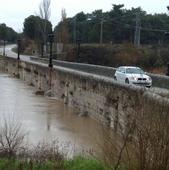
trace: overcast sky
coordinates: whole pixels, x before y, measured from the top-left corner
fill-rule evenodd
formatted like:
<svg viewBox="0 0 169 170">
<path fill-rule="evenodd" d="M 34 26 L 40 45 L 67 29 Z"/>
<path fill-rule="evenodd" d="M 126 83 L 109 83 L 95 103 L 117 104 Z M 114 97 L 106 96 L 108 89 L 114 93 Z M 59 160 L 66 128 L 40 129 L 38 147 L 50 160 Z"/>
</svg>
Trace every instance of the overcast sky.
<svg viewBox="0 0 169 170">
<path fill-rule="evenodd" d="M 86 13 L 89 13 L 97 9 L 101 9 L 104 11 L 108 11 L 112 8 L 112 4 L 124 4 L 125 8 L 129 9 L 132 7 L 136 8 L 140 6 L 141 8 L 149 13 L 168 13 L 166 8 L 169 4 L 169 0 L 51 0 L 51 17 L 50 19 L 54 27 L 60 20 L 62 7 L 66 9 L 67 17 L 71 17 L 78 13 L 82 11 Z M 41 1 L 42 0 L 0 0 L 0 23 L 6 23 L 7 26 L 11 27 L 17 31 L 17 32 L 21 32 L 23 28 L 23 23 L 25 18 L 32 14 L 34 15 L 38 13 L 39 5 Z"/>
</svg>

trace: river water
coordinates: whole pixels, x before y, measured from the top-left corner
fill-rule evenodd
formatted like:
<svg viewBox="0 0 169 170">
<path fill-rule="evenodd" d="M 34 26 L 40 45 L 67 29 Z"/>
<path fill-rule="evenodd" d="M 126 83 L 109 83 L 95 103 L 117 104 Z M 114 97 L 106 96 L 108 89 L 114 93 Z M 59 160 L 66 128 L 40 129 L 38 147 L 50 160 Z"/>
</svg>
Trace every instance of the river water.
<svg viewBox="0 0 169 170">
<path fill-rule="evenodd" d="M 99 151 L 104 139 L 104 131 L 102 126 L 97 122 L 88 117 L 81 117 L 75 114 L 75 110 L 71 108 L 66 106 L 61 102 L 51 98 L 40 96 L 35 95 L 35 88 L 27 85 L 26 83 L 18 79 L 16 79 L 6 74 L 0 73 L 0 117 L 13 117 L 22 124 L 22 128 L 26 133 L 26 139 L 29 144 L 36 144 L 39 142 L 45 141 L 49 142 L 53 140 L 58 140 L 59 145 L 67 145 L 69 151 L 77 153 L 80 153 L 84 150 L 88 150 Z"/>
</svg>

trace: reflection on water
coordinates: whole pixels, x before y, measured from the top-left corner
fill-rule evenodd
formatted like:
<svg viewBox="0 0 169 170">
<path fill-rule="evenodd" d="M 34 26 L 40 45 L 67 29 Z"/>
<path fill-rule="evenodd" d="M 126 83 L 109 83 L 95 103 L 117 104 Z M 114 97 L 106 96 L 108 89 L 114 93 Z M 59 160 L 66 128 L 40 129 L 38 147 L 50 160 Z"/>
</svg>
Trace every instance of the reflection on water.
<svg viewBox="0 0 169 170">
<path fill-rule="evenodd" d="M 8 115 L 13 114 L 17 120 L 21 122 L 25 132 L 28 132 L 28 143 L 37 143 L 42 140 L 51 141 L 55 139 L 58 139 L 60 143 L 65 142 L 70 142 L 72 148 L 79 152 L 83 149 L 87 149 L 91 148 L 94 150 L 99 150 L 100 144 L 104 137 L 104 133 L 102 133 L 102 126 L 95 121 L 87 117 L 80 117 L 75 114 L 73 109 L 66 106 L 63 103 L 56 100 L 45 97 L 39 96 L 34 95 L 34 88 L 29 86 L 25 84 L 20 80 L 12 78 L 5 74 L 0 73 L 0 91 L 1 89 L 0 98 L 0 116 Z"/>
</svg>

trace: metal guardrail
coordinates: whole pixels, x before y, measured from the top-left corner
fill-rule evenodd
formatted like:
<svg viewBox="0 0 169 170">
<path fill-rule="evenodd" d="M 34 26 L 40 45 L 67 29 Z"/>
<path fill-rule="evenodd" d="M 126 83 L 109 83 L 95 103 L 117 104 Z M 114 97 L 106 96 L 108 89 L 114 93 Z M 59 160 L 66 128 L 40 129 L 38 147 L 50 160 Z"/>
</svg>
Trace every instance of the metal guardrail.
<svg viewBox="0 0 169 170">
<path fill-rule="evenodd" d="M 91 73 L 99 75 L 108 77 L 112 77 L 113 79 L 114 74 L 116 69 L 112 67 L 108 67 L 96 65 L 80 63 L 70 62 L 57 60 L 53 60 L 53 63 L 54 65 L 68 68 L 76 70 L 83 71 L 89 73 Z M 44 58 L 45 59 L 40 58 L 32 57 L 30 59 L 35 61 L 39 61 L 43 63 L 48 63 L 48 59 Z"/>
</svg>

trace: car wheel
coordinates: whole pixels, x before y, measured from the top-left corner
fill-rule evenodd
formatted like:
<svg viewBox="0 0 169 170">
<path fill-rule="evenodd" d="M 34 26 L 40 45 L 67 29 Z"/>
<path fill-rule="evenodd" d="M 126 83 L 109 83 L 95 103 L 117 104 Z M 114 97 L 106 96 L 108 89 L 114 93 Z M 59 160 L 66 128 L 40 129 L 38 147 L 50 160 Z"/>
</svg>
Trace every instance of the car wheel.
<svg viewBox="0 0 169 170">
<path fill-rule="evenodd" d="M 116 75 L 115 77 L 114 75 L 114 80 L 118 81 L 117 80 Z"/>
<path fill-rule="evenodd" d="M 126 84 L 129 84 L 129 80 L 128 77 L 125 81 Z"/>
</svg>

